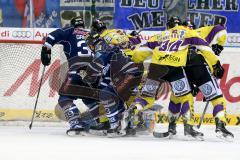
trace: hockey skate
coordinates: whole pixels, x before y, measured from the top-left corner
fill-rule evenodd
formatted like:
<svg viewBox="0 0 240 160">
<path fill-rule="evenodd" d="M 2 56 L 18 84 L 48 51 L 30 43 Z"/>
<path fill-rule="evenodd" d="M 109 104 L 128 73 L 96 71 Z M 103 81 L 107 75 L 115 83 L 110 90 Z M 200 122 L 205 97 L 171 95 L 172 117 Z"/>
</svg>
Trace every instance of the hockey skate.
<svg viewBox="0 0 240 160">
<path fill-rule="evenodd" d="M 184 135 L 190 137 L 192 137 L 196 139 L 201 140 L 201 141 L 205 139 L 203 139 L 204 134 L 193 129 L 193 126 L 188 124 L 184 124 Z"/>
<path fill-rule="evenodd" d="M 177 133 L 176 128 L 176 121 L 171 121 L 170 123 L 169 121 L 168 131 L 166 132 L 155 132 L 154 130 L 153 135 L 153 136 L 157 138 L 169 138 L 169 139 L 173 138 L 176 134 Z"/>
<path fill-rule="evenodd" d="M 134 124 L 134 110 L 135 109 L 131 108 L 127 110 L 122 113 L 121 122 L 120 120 L 121 126 L 121 130 L 125 130 L 126 134 L 125 136 L 132 136 L 136 135 L 136 128 L 135 130 L 136 126 Z"/>
<path fill-rule="evenodd" d="M 72 127 L 66 131 L 66 134 L 69 136 L 81 135 L 84 136 L 87 134 L 87 129 L 79 125 L 75 125 L 77 126 Z"/>
<path fill-rule="evenodd" d="M 79 135 L 85 136 L 88 133 L 89 129 L 90 126 L 87 124 L 81 121 L 80 118 L 75 118 L 77 119 L 74 119 L 70 121 L 69 120 L 70 126 L 70 130 L 69 128 L 66 132 L 66 134 L 70 136 Z"/>
<path fill-rule="evenodd" d="M 110 129 L 107 130 L 107 137 L 111 138 L 118 137 L 122 137 L 126 135 L 126 131 L 122 129 L 121 128 L 121 124 L 120 126 L 119 122 L 116 122 L 111 124 L 110 122 Z"/>
<path fill-rule="evenodd" d="M 177 122 L 173 121 L 169 123 L 168 130 L 169 134 L 169 138 L 173 138 L 176 134 L 177 133 L 176 128 L 176 123 Z"/>
<path fill-rule="evenodd" d="M 225 128 L 226 124 L 227 123 L 225 123 L 218 118 L 215 118 L 216 128 L 216 130 L 215 131 L 217 135 L 216 136 L 221 139 L 228 140 L 232 140 L 234 137 L 234 135 Z"/>
<path fill-rule="evenodd" d="M 110 125 L 108 121 L 107 122 L 99 123 L 98 124 L 94 126 L 90 126 L 89 130 L 88 132 L 93 135 L 101 136 L 105 136 L 107 135 L 107 131 L 110 127 Z"/>
</svg>

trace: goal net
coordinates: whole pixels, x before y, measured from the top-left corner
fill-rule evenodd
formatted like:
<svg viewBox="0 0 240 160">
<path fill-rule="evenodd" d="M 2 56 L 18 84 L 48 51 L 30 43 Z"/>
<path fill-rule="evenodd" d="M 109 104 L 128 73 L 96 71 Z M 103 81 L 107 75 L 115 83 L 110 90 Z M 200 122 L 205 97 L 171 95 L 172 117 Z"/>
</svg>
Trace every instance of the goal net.
<svg viewBox="0 0 240 160">
<path fill-rule="evenodd" d="M 1 101 L 0 102 L 0 121 L 28 121 L 31 119 L 32 113 L 36 98 L 40 82 L 43 66 L 40 59 L 41 49 L 42 45 L 35 42 L 37 41 L 29 41 L 25 43 L 17 41 L 5 42 L 1 41 L 0 44 L 0 86 Z M 45 71 L 41 90 L 37 106 L 37 110 L 35 116 L 35 121 L 59 121 L 58 117 L 56 116 L 54 111 L 57 104 L 58 97 L 57 88 L 59 84 L 59 78 L 61 74 L 66 73 L 67 65 L 63 65 L 66 60 L 61 45 L 55 45 L 52 50 L 52 54 L 51 65 L 47 66 Z"/>
</svg>

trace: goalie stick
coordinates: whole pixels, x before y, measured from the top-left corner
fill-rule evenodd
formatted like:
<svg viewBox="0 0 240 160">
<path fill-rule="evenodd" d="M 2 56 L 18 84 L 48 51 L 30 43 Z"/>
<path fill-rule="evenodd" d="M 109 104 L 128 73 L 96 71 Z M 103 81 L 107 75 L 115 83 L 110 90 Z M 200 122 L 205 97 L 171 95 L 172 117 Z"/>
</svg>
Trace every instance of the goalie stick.
<svg viewBox="0 0 240 160">
<path fill-rule="evenodd" d="M 30 125 L 29 126 L 30 131 L 31 129 L 33 124 L 34 118 L 36 111 L 36 109 L 38 101 L 39 95 L 41 88 L 43 79 L 46 66 L 44 65 L 41 75 L 41 77 L 38 90 L 36 99 L 34 107 L 32 116 Z"/>
</svg>

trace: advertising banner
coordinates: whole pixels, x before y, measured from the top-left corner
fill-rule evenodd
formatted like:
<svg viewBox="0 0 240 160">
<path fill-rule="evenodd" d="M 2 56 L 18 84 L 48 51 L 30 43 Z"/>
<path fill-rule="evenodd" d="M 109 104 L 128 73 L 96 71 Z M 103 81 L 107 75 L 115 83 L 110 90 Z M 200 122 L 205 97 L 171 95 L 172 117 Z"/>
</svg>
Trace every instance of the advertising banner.
<svg viewBox="0 0 240 160">
<path fill-rule="evenodd" d="M 182 7 L 178 4 L 183 0 L 166 1 L 162 0 L 119 0 L 119 2 L 115 4 L 115 10 L 114 23 L 116 28 L 129 29 L 136 29 L 138 30 L 144 28 L 144 30 L 165 30 L 167 16 L 168 10 L 175 10 L 175 11 L 175 15 L 180 17 L 184 16 L 181 13 L 186 11 L 184 9 L 180 11 L 178 9 Z M 210 25 L 221 24 L 226 26 L 229 33 L 240 33 L 240 28 L 238 27 L 240 24 L 240 18 L 235 17 L 240 17 L 239 4 L 239 0 L 189 0 L 187 4 L 187 8 L 188 10 L 187 15 L 196 25 L 196 27 L 200 27 L 204 25 Z M 174 12 L 171 12 L 173 16 Z"/>
<path fill-rule="evenodd" d="M 166 30 L 166 21 L 169 15 L 176 15 L 182 18 L 188 17 L 199 27 L 205 25 L 221 24 L 226 26 L 229 33 L 240 33 L 240 21 L 239 0 L 190 0 L 186 1 L 178 0 L 116 0 L 81 0 L 77 1 L 65 0 L 0 0 L 0 26 L 7 27 L 30 27 L 30 19 L 33 19 L 33 27 L 54 28 L 60 28 L 69 25 L 69 21 L 76 16 L 81 16 L 84 18 L 87 28 L 90 27 L 92 19 L 97 17 L 105 21 L 110 28 L 132 29 L 157 30 Z M 34 14 L 31 16 L 30 12 Z"/>
</svg>

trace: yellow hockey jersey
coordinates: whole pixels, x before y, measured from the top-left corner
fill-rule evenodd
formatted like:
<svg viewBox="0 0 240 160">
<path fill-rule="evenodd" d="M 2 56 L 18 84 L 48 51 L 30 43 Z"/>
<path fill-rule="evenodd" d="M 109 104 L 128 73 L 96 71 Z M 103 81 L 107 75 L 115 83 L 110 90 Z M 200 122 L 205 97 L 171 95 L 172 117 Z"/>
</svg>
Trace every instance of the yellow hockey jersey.
<svg viewBox="0 0 240 160">
<path fill-rule="evenodd" d="M 199 34 L 201 38 L 205 39 L 210 45 L 214 44 L 218 44 L 223 46 L 225 44 L 227 37 L 227 32 L 225 28 L 226 27 L 224 27 L 220 25 L 216 25 L 214 26 L 210 26 L 202 27 L 198 29 L 195 30 L 199 33 Z"/>
<path fill-rule="evenodd" d="M 156 64 L 172 66 L 178 67 L 187 65 L 186 64 L 186 63 L 189 45 L 194 46 L 200 51 L 199 54 L 202 54 L 211 64 L 215 64 L 218 60 L 217 56 L 215 55 L 209 45 L 205 40 L 201 38 L 197 32 L 193 30 L 191 30 L 183 26 L 177 26 L 166 31 L 162 31 L 161 33 L 154 36 L 149 40 L 147 44 L 149 48 L 153 49 L 152 61 L 151 62 Z"/>
</svg>

